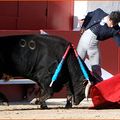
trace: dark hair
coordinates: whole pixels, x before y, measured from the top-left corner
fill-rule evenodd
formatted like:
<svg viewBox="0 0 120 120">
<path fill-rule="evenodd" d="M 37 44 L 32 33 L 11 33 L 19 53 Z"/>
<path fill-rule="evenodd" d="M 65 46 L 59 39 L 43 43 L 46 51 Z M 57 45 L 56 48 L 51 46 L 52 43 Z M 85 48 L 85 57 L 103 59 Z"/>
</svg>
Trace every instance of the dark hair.
<svg viewBox="0 0 120 120">
<path fill-rule="evenodd" d="M 119 23 L 120 21 L 120 11 L 112 11 L 109 15 L 110 20 L 114 21 L 113 22 L 113 25 L 115 25 Z"/>
</svg>

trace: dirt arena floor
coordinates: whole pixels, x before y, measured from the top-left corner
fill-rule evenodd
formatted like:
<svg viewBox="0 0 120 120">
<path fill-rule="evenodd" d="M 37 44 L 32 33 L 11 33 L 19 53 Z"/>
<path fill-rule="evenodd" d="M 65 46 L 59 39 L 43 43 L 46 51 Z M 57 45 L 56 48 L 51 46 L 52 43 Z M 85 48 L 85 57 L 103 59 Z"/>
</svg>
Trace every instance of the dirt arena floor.
<svg viewBox="0 0 120 120">
<path fill-rule="evenodd" d="M 120 119 L 120 109 L 110 109 L 96 110 L 90 109 L 88 108 L 92 106 L 92 102 L 91 100 L 87 101 L 85 98 L 78 106 L 73 106 L 73 108 L 71 109 L 64 109 L 64 104 L 65 106 L 66 100 L 64 99 L 49 99 L 47 102 L 49 109 L 45 110 L 41 110 L 39 105 L 31 105 L 27 102 L 18 102 L 10 103 L 10 105 L 8 106 L 0 106 L 0 119 L 35 119 L 33 120 L 38 119 L 63 119 L 61 120 L 66 119 Z"/>
</svg>

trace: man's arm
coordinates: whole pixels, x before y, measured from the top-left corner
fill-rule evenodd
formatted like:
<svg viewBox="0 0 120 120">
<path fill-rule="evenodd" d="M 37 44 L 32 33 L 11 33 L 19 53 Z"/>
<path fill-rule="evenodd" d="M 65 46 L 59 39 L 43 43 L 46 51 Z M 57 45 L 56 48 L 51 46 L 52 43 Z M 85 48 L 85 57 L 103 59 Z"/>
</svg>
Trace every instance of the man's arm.
<svg viewBox="0 0 120 120">
<path fill-rule="evenodd" d="M 120 27 L 119 30 L 117 32 L 113 37 L 119 47 L 120 47 Z"/>
<path fill-rule="evenodd" d="M 95 12 L 88 12 L 86 16 L 82 25 L 81 29 L 85 29 L 88 24 L 90 21 L 94 13 Z"/>
<path fill-rule="evenodd" d="M 91 12 L 88 12 L 85 18 L 82 26 L 81 29 L 86 29 L 87 26 L 92 18 L 96 13 L 100 13 L 104 11 L 103 10 L 99 8 Z"/>
</svg>

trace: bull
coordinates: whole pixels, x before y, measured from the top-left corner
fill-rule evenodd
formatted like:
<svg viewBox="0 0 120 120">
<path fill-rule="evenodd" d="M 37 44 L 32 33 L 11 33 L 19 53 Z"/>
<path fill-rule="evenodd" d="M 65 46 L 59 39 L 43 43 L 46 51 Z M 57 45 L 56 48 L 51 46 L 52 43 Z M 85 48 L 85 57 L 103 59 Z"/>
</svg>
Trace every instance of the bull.
<svg viewBox="0 0 120 120">
<path fill-rule="evenodd" d="M 71 43 L 62 38 L 57 36 L 47 35 L 16 35 L 14 36 L 6 36 L 0 37 L 0 71 L 1 75 L 5 73 L 6 74 L 10 76 L 20 76 L 34 81 L 38 84 L 40 88 L 39 95 L 39 104 L 40 104 L 42 108 L 46 108 L 46 104 L 44 107 L 45 102 L 48 98 L 52 97 L 55 92 L 59 92 L 67 83 L 68 89 L 69 87 L 69 92 L 73 97 L 73 101 L 75 105 L 78 105 L 85 97 L 86 80 L 80 67 L 77 59 L 74 52 L 73 48 L 71 47 L 67 55 L 62 66 L 62 68 L 58 76 L 56 82 L 55 80 L 51 87 L 49 86 L 51 82 L 51 79 L 57 67 L 60 62 L 65 51 L 69 45 L 71 46 Z M 87 73 L 89 76 L 89 81 L 94 83 L 97 80 L 91 74 L 90 72 L 83 61 L 81 60 L 83 64 L 86 69 Z M 70 102 L 70 99 L 67 101 Z"/>
</svg>

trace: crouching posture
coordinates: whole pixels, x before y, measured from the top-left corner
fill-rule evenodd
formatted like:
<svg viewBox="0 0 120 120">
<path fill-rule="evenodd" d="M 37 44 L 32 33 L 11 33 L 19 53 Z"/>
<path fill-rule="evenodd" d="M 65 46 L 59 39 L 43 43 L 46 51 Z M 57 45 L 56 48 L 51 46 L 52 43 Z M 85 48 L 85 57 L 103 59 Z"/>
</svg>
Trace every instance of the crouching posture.
<svg viewBox="0 0 120 120">
<path fill-rule="evenodd" d="M 0 37 L 0 73 L 6 73 L 7 75 L 14 76 L 19 76 L 30 79 L 36 82 L 39 86 L 41 88 L 39 92 L 39 104 L 40 104 L 42 108 L 46 108 L 46 106 L 44 106 L 46 100 L 52 96 L 55 92 L 59 92 L 67 83 L 69 90 L 73 97 L 73 101 L 76 105 L 80 103 L 85 97 L 86 79 L 84 73 L 81 68 L 79 62 L 80 59 L 82 61 L 81 62 L 84 67 L 86 72 L 89 77 L 89 82 L 96 82 L 96 79 L 92 76 L 84 63 L 79 57 L 79 61 L 77 56 L 75 52 L 75 51 L 70 42 L 67 41 L 62 38 L 54 36 L 46 35 L 17 35 L 15 36 L 10 36 Z M 62 66 L 57 71 L 55 69 L 59 67 L 57 66 Z M 54 74 L 55 76 L 53 80 L 53 78 Z"/>
</svg>

